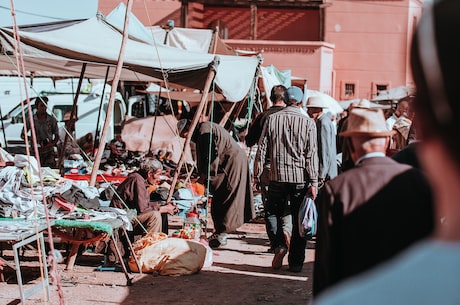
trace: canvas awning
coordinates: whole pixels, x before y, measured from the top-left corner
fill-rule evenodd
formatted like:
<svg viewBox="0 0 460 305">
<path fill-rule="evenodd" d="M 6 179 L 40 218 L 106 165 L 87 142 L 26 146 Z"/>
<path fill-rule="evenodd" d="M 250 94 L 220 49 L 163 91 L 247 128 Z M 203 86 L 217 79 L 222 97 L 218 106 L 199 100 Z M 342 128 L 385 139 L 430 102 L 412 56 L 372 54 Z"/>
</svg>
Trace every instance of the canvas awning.
<svg viewBox="0 0 460 305">
<path fill-rule="evenodd" d="M 232 55 L 236 55 L 236 51 L 222 41 L 215 30 L 207 29 L 203 29 L 183 28 L 171 26 L 164 27 L 158 26 L 144 26 L 132 13 L 130 17 L 129 34 L 130 36 L 150 44 L 163 44 L 180 49 L 194 52 L 215 54 Z M 123 30 L 126 7 L 123 2 L 121 3 L 107 15 L 106 20 L 112 25 L 121 31 Z"/>
<path fill-rule="evenodd" d="M 386 102 L 392 103 L 392 101 L 396 101 L 415 94 L 415 88 L 411 86 L 400 86 L 387 90 L 379 91 L 378 93 L 371 101 L 379 103 Z"/>
<path fill-rule="evenodd" d="M 107 66 L 116 66 L 122 39 L 122 34 L 100 17 L 94 17 L 84 21 L 59 28 L 37 32 L 19 31 L 21 47 L 25 62 L 25 66 L 28 71 L 36 71 L 74 73 L 80 71 L 82 62 L 88 63 L 86 76 L 104 78 Z M 191 88 L 203 89 L 211 65 L 215 59 L 214 55 L 183 50 L 159 44 L 153 45 L 131 38 L 127 42 L 124 55 L 122 80 L 143 80 L 147 77 L 159 79 L 167 78 L 167 81 Z M 258 58 L 219 55 L 215 79 L 216 90 L 222 93 L 228 101 L 236 102 L 243 100 L 250 88 L 259 62 Z M 0 31 L 0 43 L 4 54 L 14 55 L 15 50 L 15 43 L 13 31 L 3 27 Z M 11 61 L 14 57 L 2 55 L 0 62 L 0 70 L 7 70 L 15 73 L 15 68 Z"/>
<path fill-rule="evenodd" d="M 153 116 L 145 118 L 139 118 L 131 117 L 127 118 L 124 124 L 121 135 L 123 141 L 126 145 L 126 149 L 130 151 L 139 151 L 143 152 L 148 151 L 153 151 L 157 149 L 161 149 L 172 151 L 172 160 L 177 163 L 180 158 L 185 139 L 180 137 L 177 132 L 177 119 L 172 115 L 165 115 L 163 116 Z M 186 148 L 185 160 L 191 164 L 193 161 L 190 148 L 188 145 Z"/>
</svg>

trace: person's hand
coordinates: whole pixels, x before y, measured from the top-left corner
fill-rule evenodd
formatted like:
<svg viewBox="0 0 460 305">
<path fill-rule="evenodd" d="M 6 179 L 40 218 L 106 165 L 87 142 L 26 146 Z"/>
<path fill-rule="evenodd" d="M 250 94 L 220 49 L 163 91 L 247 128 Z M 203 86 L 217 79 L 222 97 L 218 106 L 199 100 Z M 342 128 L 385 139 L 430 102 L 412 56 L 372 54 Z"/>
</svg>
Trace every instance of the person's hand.
<svg viewBox="0 0 460 305">
<path fill-rule="evenodd" d="M 310 186 L 308 189 L 307 194 L 314 200 L 316 199 L 317 195 L 317 187 L 315 186 Z"/>
<path fill-rule="evenodd" d="M 176 204 L 172 202 L 168 202 L 168 203 L 162 206 L 161 205 L 160 212 L 163 213 L 167 213 L 171 215 L 173 215 L 178 212 L 178 209 Z"/>
<path fill-rule="evenodd" d="M 257 190 L 259 191 L 261 189 L 260 184 L 260 179 L 256 176 L 253 177 L 253 182 L 252 184 L 253 190 Z"/>
<path fill-rule="evenodd" d="M 320 189 L 324 186 L 325 180 L 325 178 L 319 178 L 318 181 L 318 189 Z"/>
</svg>

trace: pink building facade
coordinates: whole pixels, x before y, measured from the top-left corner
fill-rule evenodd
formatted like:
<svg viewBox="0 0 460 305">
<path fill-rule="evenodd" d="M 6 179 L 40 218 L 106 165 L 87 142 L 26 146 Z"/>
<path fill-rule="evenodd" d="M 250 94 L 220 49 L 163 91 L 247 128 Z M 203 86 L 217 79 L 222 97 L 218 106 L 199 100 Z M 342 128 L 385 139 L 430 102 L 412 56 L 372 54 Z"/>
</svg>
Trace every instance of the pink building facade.
<svg viewBox="0 0 460 305">
<path fill-rule="evenodd" d="M 400 86 L 412 86 L 413 82 L 410 75 L 409 62 L 409 54 L 411 38 L 416 24 L 421 14 L 423 2 L 417 1 L 403 0 L 405 1 L 332 1 L 332 5 L 327 8 L 326 29 L 325 41 L 335 44 L 333 80 L 334 87 L 333 96 L 339 100 L 354 98 L 362 98 L 373 99 L 379 90 L 385 90 Z"/>
<path fill-rule="evenodd" d="M 261 52 L 264 66 L 273 65 L 280 70 L 290 70 L 292 76 L 307 83 L 308 88 L 330 94 L 338 100 L 361 98 L 372 99 L 379 90 L 385 90 L 400 86 L 412 85 L 408 59 L 411 37 L 422 10 L 423 0 L 376 1 L 292 0 L 281 1 L 258 0 L 252 1 L 230 0 L 191 0 L 185 1 L 163 0 L 134 1 L 133 12 L 144 25 L 164 25 L 170 20 L 174 20 L 175 27 L 204 28 L 218 28 L 220 36 L 229 45 L 237 50 Z M 120 3 L 116 0 L 100 0 L 98 9 L 105 15 Z"/>
</svg>

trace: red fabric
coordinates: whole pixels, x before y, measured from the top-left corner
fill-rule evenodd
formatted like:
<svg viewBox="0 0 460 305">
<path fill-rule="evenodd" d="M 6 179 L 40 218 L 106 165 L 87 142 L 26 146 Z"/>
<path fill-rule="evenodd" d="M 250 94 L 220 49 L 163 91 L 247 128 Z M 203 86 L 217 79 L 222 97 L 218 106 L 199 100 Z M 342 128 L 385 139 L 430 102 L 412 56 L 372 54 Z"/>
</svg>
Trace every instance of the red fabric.
<svg viewBox="0 0 460 305">
<path fill-rule="evenodd" d="M 127 176 L 116 176 L 103 174 L 101 175 L 97 175 L 96 180 L 98 182 L 102 182 L 107 181 L 111 182 L 112 181 L 119 181 L 121 182 L 125 180 Z M 91 177 L 91 175 L 87 174 L 65 174 L 64 177 L 65 178 L 73 180 L 85 180 L 89 181 Z"/>
</svg>

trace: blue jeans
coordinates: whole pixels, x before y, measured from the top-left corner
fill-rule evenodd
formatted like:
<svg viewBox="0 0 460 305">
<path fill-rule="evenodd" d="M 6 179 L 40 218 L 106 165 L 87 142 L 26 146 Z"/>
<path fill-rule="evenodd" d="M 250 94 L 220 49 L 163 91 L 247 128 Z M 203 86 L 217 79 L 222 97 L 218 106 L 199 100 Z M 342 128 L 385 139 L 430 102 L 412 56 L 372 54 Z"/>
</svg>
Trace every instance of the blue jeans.
<svg viewBox="0 0 460 305">
<path fill-rule="evenodd" d="M 268 192 L 268 197 L 266 202 L 265 211 L 267 233 L 273 248 L 280 247 L 287 247 L 284 237 L 283 230 L 283 217 L 288 206 L 290 207 L 292 218 L 292 234 L 288 258 L 289 266 L 302 266 L 305 259 L 306 240 L 299 235 L 299 226 L 298 219 L 299 209 L 303 199 L 307 191 L 307 183 L 289 183 L 270 181 Z"/>
<path fill-rule="evenodd" d="M 260 177 L 260 186 L 262 197 L 264 209 L 266 211 L 266 207 L 268 196 L 270 180 L 269 181 L 270 170 L 270 166 L 265 166 Z M 282 223 L 283 231 L 289 233 L 289 235 L 292 235 L 292 221 L 289 200 L 286 205 L 286 208 L 283 214 Z M 264 216 L 265 220 L 267 234 L 270 230 L 274 223 L 275 228 L 276 226 L 276 216 L 272 215 L 267 217 L 266 212 Z M 271 244 L 271 248 L 274 249 L 273 244 Z"/>
</svg>

